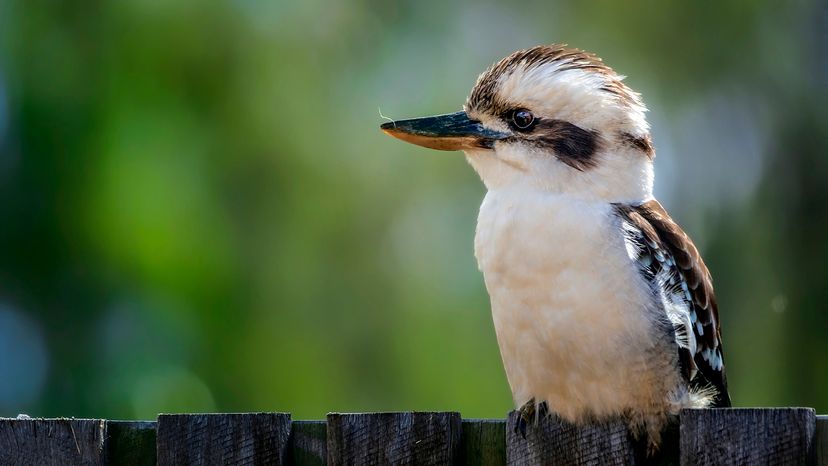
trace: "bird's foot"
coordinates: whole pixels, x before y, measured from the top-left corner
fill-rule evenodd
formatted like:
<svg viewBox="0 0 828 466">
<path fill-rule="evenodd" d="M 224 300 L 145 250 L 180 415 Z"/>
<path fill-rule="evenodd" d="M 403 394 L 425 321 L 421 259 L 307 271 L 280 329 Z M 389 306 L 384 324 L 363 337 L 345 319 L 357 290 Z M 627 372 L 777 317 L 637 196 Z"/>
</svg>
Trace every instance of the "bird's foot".
<svg viewBox="0 0 828 466">
<path fill-rule="evenodd" d="M 518 410 L 519 415 L 516 421 L 514 429 L 515 434 L 520 433 L 524 440 L 526 437 L 526 431 L 528 424 L 537 425 L 538 421 L 541 417 L 545 417 L 548 413 L 548 406 L 546 402 L 536 403 L 533 397 Z"/>
<path fill-rule="evenodd" d="M 535 399 L 531 399 L 518 409 L 518 416 L 514 428 L 515 434 L 520 433 L 524 440 L 526 437 L 526 429 L 528 424 L 534 420 L 536 409 Z"/>
</svg>

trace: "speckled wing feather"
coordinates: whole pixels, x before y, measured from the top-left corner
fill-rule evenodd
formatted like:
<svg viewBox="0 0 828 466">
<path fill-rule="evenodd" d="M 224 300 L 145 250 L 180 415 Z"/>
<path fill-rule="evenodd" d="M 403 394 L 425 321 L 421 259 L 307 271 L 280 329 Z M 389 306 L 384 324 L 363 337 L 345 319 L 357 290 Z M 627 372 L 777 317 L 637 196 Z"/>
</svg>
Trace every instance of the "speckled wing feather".
<svg viewBox="0 0 828 466">
<path fill-rule="evenodd" d="M 712 285 L 712 278 L 698 251 L 690 239 L 672 219 L 657 201 L 652 200 L 642 204 L 632 205 L 616 205 L 616 210 L 622 221 L 628 255 L 636 261 L 643 276 L 651 283 L 656 299 L 661 302 L 667 318 L 672 324 L 679 350 L 679 360 L 683 376 L 696 388 L 713 386 L 717 391 L 714 407 L 729 407 L 730 403 L 726 380 L 717 305 Z"/>
</svg>

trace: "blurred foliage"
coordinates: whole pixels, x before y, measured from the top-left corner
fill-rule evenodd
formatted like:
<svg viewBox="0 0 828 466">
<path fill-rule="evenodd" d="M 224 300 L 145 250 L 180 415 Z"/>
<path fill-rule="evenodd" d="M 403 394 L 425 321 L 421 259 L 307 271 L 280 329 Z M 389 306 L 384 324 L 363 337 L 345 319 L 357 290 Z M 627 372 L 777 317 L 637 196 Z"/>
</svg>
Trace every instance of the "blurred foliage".
<svg viewBox="0 0 828 466">
<path fill-rule="evenodd" d="M 159 412 L 289 410 L 298 418 L 320 418 L 328 411 L 409 410 L 459 410 L 467 417 L 502 417 L 511 404 L 491 322 L 485 290 L 471 253 L 474 222 L 483 187 L 459 155 L 433 153 L 386 138 L 377 129 L 382 114 L 400 117 L 456 111 L 481 70 L 512 50 L 540 43 L 565 42 L 599 53 L 649 102 L 657 157 L 657 194 L 698 242 L 715 277 L 722 315 L 732 396 L 738 406 L 807 405 L 828 412 L 828 187 L 828 87 L 828 4 L 819 1 L 581 2 L 410 1 L 124 0 L 118 1 L 3 0 L 0 9 L 0 415 L 152 418 Z"/>
</svg>

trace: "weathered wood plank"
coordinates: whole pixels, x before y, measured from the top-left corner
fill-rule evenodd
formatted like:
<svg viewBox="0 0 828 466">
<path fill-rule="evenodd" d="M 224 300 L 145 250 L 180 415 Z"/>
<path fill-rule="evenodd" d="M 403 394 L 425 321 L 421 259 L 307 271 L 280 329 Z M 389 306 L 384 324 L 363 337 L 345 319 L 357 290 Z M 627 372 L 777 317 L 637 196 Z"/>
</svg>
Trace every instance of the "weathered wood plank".
<svg viewBox="0 0 828 466">
<path fill-rule="evenodd" d="M 626 465 L 635 464 L 635 443 L 630 435 L 626 420 L 617 420 L 602 424 L 588 424 L 581 426 L 575 426 L 553 415 L 542 417 L 537 424 L 526 429 L 526 437 L 514 430 L 519 414 L 513 410 L 509 415 L 506 428 L 506 452 L 508 465 L 592 465 L 596 464 L 617 465 Z"/>
<path fill-rule="evenodd" d="M 157 462 L 159 466 L 176 465 L 287 465 L 287 447 L 291 429 L 290 415 L 281 413 L 250 413 L 248 414 L 194 414 L 172 415 L 163 414 L 158 417 L 157 432 Z"/>
<path fill-rule="evenodd" d="M 327 449 L 329 465 L 376 465 L 383 464 L 406 465 L 450 465 L 455 463 L 459 457 L 461 430 L 461 417 L 457 412 L 441 413 L 415 412 L 399 413 L 351 414 L 328 414 Z"/>
<path fill-rule="evenodd" d="M 681 465 L 763 465 L 812 464 L 815 459 L 815 414 L 813 409 L 801 408 L 741 409 L 689 409 L 681 411 Z"/>
<path fill-rule="evenodd" d="M 817 460 L 817 464 L 820 466 L 828 466 L 828 415 L 821 415 L 816 417 L 816 433 L 815 437 Z"/>
<path fill-rule="evenodd" d="M 156 465 L 156 421 L 113 421 L 106 421 L 106 444 L 105 444 L 107 464 L 112 465 L 151 466 Z"/>
<path fill-rule="evenodd" d="M 315 466 L 327 464 L 327 425 L 325 421 L 293 421 L 288 454 L 289 458 L 288 463 L 294 466 Z"/>
<path fill-rule="evenodd" d="M 0 465 L 16 465 L 71 466 L 76 465 L 93 466 L 105 464 L 104 438 L 106 429 L 104 420 L 78 419 L 0 419 Z"/>
<path fill-rule="evenodd" d="M 497 419 L 477 419 L 469 420 L 463 419 L 462 424 L 461 447 L 461 457 L 459 465 L 497 466 L 506 465 L 506 421 Z"/>
</svg>

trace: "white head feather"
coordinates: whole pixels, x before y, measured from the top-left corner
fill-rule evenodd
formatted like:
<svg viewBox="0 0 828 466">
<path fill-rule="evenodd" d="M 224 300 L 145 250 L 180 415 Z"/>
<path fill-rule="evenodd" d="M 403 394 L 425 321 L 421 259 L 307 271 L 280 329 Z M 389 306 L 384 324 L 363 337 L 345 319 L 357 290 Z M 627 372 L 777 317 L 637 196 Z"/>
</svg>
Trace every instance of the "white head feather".
<svg viewBox="0 0 828 466">
<path fill-rule="evenodd" d="M 520 188 L 566 194 L 580 199 L 614 202 L 636 202 L 651 198 L 653 181 L 652 150 L 649 140 L 649 128 L 645 116 L 646 109 L 638 95 L 622 83 L 622 78 L 593 55 L 561 46 L 541 46 L 517 52 L 503 59 L 481 75 L 466 104 L 466 110 L 470 117 L 495 130 L 514 132 L 515 137 L 496 142 L 493 150 L 466 150 L 467 158 L 489 189 Z M 516 132 L 508 121 L 510 113 L 517 109 L 528 109 L 541 122 L 558 122 L 572 125 L 595 137 L 595 149 L 588 160 L 572 161 L 550 144 L 540 144 L 537 134 Z"/>
</svg>

